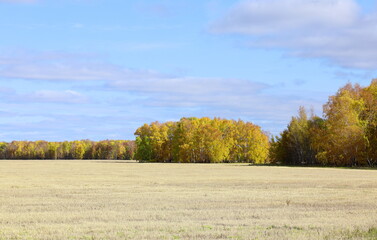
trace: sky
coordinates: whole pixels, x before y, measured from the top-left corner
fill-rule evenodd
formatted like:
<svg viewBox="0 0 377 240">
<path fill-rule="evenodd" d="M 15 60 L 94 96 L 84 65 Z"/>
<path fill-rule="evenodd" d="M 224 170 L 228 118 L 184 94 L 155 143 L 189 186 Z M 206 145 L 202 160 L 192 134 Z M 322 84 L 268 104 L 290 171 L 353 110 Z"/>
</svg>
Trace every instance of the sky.
<svg viewBox="0 0 377 240">
<path fill-rule="evenodd" d="M 37 140 L 58 141 L 84 139 L 98 140 L 111 139 L 134 139 L 134 131 L 144 123 L 172 121 L 177 121 L 182 117 L 217 117 L 254 122 L 272 135 L 279 135 L 302 105 L 322 117 L 322 107 L 337 90 L 349 82 L 367 86 L 377 74 L 377 1 L 373 0 L 206 0 L 141 0 L 137 1 L 121 0 L 0 0 L 0 141 L 25 140 Z"/>
</svg>

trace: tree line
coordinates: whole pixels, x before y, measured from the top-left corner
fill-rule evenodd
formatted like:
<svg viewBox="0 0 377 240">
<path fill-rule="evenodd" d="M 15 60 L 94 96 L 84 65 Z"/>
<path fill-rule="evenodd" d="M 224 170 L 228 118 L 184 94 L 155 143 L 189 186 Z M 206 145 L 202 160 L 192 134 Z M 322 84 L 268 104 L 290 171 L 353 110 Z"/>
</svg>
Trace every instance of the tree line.
<svg viewBox="0 0 377 240">
<path fill-rule="evenodd" d="M 304 107 L 300 107 L 298 115 L 293 117 L 287 127 L 279 136 L 270 138 L 268 134 L 255 124 L 248 122 L 215 118 L 182 118 L 178 121 L 161 123 L 155 122 L 141 126 L 135 131 L 136 141 L 118 140 L 108 140 L 96 142 L 88 140 L 58 142 L 34 141 L 26 141 L 0 142 L 0 159 L 131 159 L 160 162 L 214 163 L 229 162 L 245 162 L 257 164 L 344 166 L 377 166 L 377 78 L 367 87 L 362 87 L 357 84 L 347 84 L 334 95 L 329 97 L 328 101 L 323 107 L 323 116 L 319 117 L 312 113 L 308 114 Z"/>
<path fill-rule="evenodd" d="M 107 140 L 95 142 L 88 140 L 81 140 L 79 141 L 49 142 L 45 141 L 13 141 L 9 143 L 3 142 L 0 143 L 0 158 L 3 159 L 133 159 L 136 149 L 136 145 L 134 141 L 118 140 Z"/>
<path fill-rule="evenodd" d="M 368 87 L 362 87 L 358 84 L 348 84 L 338 90 L 336 94 L 329 97 L 328 101 L 323 107 L 323 118 L 319 117 L 312 114 L 308 115 L 303 107 L 300 108 L 298 116 L 292 118 L 286 130 L 283 131 L 280 136 L 273 139 L 271 143 L 270 157 L 272 162 L 290 165 L 313 165 L 336 166 L 377 166 L 377 79 L 374 79 Z"/>
<path fill-rule="evenodd" d="M 168 122 L 164 123 L 154 122 L 150 124 L 145 124 L 135 131 L 137 148 L 134 159 L 161 162 L 211 163 L 228 162 L 246 162 L 260 164 L 268 163 L 269 141 L 267 134 L 262 131 L 260 127 L 249 122 L 222 119 L 218 118 L 212 119 L 206 117 L 202 118 L 183 118 L 176 122 Z"/>
</svg>

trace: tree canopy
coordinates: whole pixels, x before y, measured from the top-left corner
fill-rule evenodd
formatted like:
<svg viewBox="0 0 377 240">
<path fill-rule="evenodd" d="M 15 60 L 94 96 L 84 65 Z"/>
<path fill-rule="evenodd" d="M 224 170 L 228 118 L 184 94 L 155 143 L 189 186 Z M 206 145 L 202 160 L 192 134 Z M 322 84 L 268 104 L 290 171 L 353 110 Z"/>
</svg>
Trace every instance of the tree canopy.
<svg viewBox="0 0 377 240">
<path fill-rule="evenodd" d="M 107 140 L 96 142 L 88 140 L 83 140 L 79 141 L 52 142 L 42 141 L 13 141 L 9 143 L 1 142 L 0 145 L 0 158 L 5 159 L 133 159 L 136 146 L 135 141 L 117 140 Z"/>
<path fill-rule="evenodd" d="M 108 140 L 96 142 L 88 140 L 58 142 L 36 141 L 24 141 L 0 142 L 0 158 L 5 159 L 134 159 L 146 161 L 165 162 L 204 163 L 243 162 L 258 164 L 311 165 L 336 166 L 377 166 L 377 79 L 371 81 L 370 86 L 362 87 L 357 84 L 347 84 L 330 97 L 323 107 L 323 116 L 319 117 L 312 113 L 308 114 L 304 107 L 300 107 L 297 116 L 292 117 L 287 127 L 279 136 L 269 139 L 268 134 L 255 124 L 238 120 L 230 120 L 219 118 L 207 118 L 185 117 L 175 122 L 153 122 L 149 124 L 144 124 L 135 131 L 135 141 L 117 140 Z"/>
<path fill-rule="evenodd" d="M 268 162 L 269 141 L 267 135 L 262 131 L 260 127 L 251 123 L 242 121 L 229 120 L 217 118 L 212 119 L 206 117 L 202 118 L 183 118 L 176 122 L 168 122 L 164 123 L 154 122 L 150 124 L 145 124 L 136 130 L 136 142 L 138 147 L 135 156 L 136 159 L 162 162 L 179 162 L 202 163 L 235 162 L 264 163 Z"/>
<path fill-rule="evenodd" d="M 272 141 L 271 154 L 274 162 L 280 162 L 284 164 L 296 165 L 305 164 L 317 164 L 333 166 L 376 166 L 377 160 L 377 80 L 373 80 L 369 86 L 363 87 L 357 84 L 348 84 L 338 90 L 336 94 L 329 97 L 328 101 L 323 107 L 323 118 L 312 115 L 309 119 L 306 112 L 303 107 L 300 108 L 298 117 L 293 117 L 286 130 L 278 137 Z"/>
</svg>

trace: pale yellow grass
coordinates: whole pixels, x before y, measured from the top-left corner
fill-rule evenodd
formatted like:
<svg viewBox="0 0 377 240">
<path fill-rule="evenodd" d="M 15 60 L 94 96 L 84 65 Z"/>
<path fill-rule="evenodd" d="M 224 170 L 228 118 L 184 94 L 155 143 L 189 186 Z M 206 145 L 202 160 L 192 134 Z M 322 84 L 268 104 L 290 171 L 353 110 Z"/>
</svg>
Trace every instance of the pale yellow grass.
<svg viewBox="0 0 377 240">
<path fill-rule="evenodd" d="M 263 167 L 228 164 L 175 164 L 141 163 L 121 161 L 0 161 L 0 239 L 171 239 L 377 239 L 377 170 L 363 170 L 316 168 Z"/>
</svg>

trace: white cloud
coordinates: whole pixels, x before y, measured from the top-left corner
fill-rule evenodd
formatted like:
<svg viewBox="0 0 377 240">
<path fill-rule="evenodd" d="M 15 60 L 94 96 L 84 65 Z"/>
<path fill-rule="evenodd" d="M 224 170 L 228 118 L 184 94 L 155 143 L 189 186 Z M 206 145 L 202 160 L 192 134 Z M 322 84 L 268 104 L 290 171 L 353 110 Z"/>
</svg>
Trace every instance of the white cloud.
<svg viewBox="0 0 377 240">
<path fill-rule="evenodd" d="M 22 97 L 26 98 L 26 101 L 38 102 L 55 103 L 86 103 L 88 102 L 88 98 L 80 93 L 70 90 L 61 91 L 49 90 L 39 90 L 29 94 L 21 96 Z"/>
<path fill-rule="evenodd" d="M 65 103 L 69 104 L 76 103 L 80 104 L 83 103 L 90 103 L 89 98 L 81 93 L 71 90 L 38 90 L 26 93 L 19 93 L 14 89 L 10 88 L 0 87 L 0 97 L 2 102 L 13 103 L 23 103 L 21 104 L 30 103 Z"/>
<path fill-rule="evenodd" d="M 21 95 L 17 94 L 10 94 L 2 98 L 7 102 L 14 103 L 66 103 L 73 107 L 77 107 L 81 104 L 74 103 L 89 103 L 98 102 L 107 106 L 113 106 L 121 108 L 127 108 L 133 106 L 148 116 L 149 112 L 152 120 L 162 120 L 167 116 L 178 119 L 183 116 L 216 116 L 230 118 L 240 118 L 260 124 L 268 121 L 270 131 L 276 134 L 286 125 L 282 122 L 288 121 L 297 110 L 300 105 L 313 106 L 320 110 L 321 100 L 327 99 L 317 94 L 302 92 L 289 95 L 273 86 L 255 81 L 240 79 L 233 79 L 202 77 L 174 76 L 149 70 L 137 70 L 99 61 L 91 57 L 54 53 L 43 53 L 9 57 L 0 55 L 0 78 L 7 81 L 18 80 L 34 82 L 43 85 L 50 86 L 61 82 L 53 88 L 64 86 L 68 89 L 76 89 L 91 96 L 92 102 L 86 96 L 74 91 L 39 90 L 31 93 Z M 317 96 L 312 99 L 307 96 Z"/>
<path fill-rule="evenodd" d="M 232 34 L 245 35 L 250 37 L 248 45 L 252 47 L 273 48 L 283 48 L 290 54 L 301 57 L 316 58 L 322 58 L 344 67 L 377 70 L 377 49 L 374 45 L 377 41 L 377 14 L 363 14 L 355 0 L 250 0 L 241 2 L 232 9 L 221 19 L 211 25 L 211 32 L 219 34 Z"/>
<path fill-rule="evenodd" d="M 36 0 L 0 0 L 0 2 L 13 3 L 34 3 L 38 1 Z"/>
<path fill-rule="evenodd" d="M 33 57 L 29 55 L 26 57 L 23 56 L 10 58 L 5 56 L 0 57 L 0 77 L 12 79 L 19 79 L 41 81 L 59 82 L 63 81 L 78 82 L 92 82 L 100 84 L 109 89 L 116 89 L 124 91 L 129 91 L 149 93 L 191 94 L 195 95 L 227 93 L 228 94 L 245 94 L 254 93 L 267 87 L 269 85 L 251 81 L 238 79 L 209 78 L 199 77 L 185 77 L 168 75 L 149 70 L 139 70 L 126 68 L 112 64 L 91 60 L 77 56 L 72 56 L 65 54 L 50 53 Z"/>
<path fill-rule="evenodd" d="M 108 78 L 115 78 L 114 73 L 118 74 L 121 72 L 115 66 L 92 62 L 90 61 L 89 57 L 77 55 L 73 55 L 57 53 L 23 53 L 19 54 L 15 53 L 16 54 L 3 54 L 0 58 L 0 76 L 7 78 L 38 80 L 63 81 L 65 80 L 70 81 L 97 80 L 104 80 Z"/>
<path fill-rule="evenodd" d="M 109 82 L 109 87 L 132 91 L 159 93 L 179 94 L 178 95 L 186 94 L 194 96 L 201 95 L 208 95 L 212 96 L 214 94 L 236 94 L 241 95 L 246 93 L 251 94 L 268 87 L 268 85 L 260 83 L 237 79 L 206 78 L 182 77 L 171 77 L 167 76 L 163 77 L 154 77 L 146 75 L 138 79 L 125 79 Z"/>
<path fill-rule="evenodd" d="M 316 29 L 306 29 L 309 27 L 320 27 L 329 29 L 348 26 L 354 22 L 358 16 L 358 6 L 351 0 L 262 0 L 252 0 L 248 1 L 244 1 L 235 6 L 227 15 L 213 26 L 213 31 L 221 33 L 256 34 L 274 34 L 278 32 L 282 33 L 293 30 L 295 31 L 299 29 L 312 31 Z"/>
</svg>

